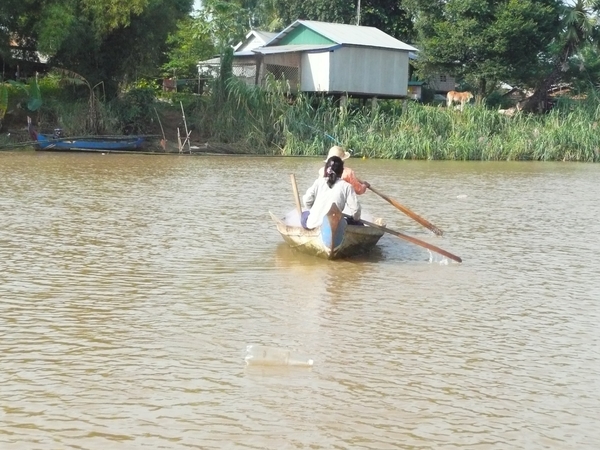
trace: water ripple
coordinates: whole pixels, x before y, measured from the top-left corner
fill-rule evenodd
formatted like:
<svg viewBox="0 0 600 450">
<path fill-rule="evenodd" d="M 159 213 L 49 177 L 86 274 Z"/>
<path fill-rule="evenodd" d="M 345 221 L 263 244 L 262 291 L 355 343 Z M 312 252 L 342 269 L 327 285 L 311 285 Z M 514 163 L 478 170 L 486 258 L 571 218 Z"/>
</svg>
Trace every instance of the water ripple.
<svg viewBox="0 0 600 450">
<path fill-rule="evenodd" d="M 434 236 L 375 196 L 361 196 L 364 209 L 383 214 L 388 225 L 464 257 L 464 264 L 448 264 L 423 249 L 386 234 L 373 255 L 334 263 L 298 254 L 282 243 L 266 212 L 285 214 L 293 204 L 288 173 L 295 172 L 301 189 L 312 181 L 322 161 L 303 159 L 153 157 L 85 154 L 0 153 L 0 445 L 1 449 L 108 448 L 313 448 L 391 449 L 396 448 L 596 448 L 600 437 L 600 307 L 600 284 L 596 277 L 600 207 L 595 195 L 599 166 L 525 163 L 459 163 L 351 160 L 352 167 L 381 191 L 401 201 L 446 231 L 443 239 Z M 244 349 L 249 342 L 286 347 L 312 356 L 314 368 L 244 366 Z"/>
</svg>

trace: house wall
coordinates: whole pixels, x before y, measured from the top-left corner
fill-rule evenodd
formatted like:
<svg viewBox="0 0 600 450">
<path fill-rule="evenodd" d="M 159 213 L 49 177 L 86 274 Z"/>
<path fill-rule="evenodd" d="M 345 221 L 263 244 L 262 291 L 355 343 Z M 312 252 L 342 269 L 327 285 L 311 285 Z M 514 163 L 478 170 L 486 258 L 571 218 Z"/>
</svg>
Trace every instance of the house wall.
<svg viewBox="0 0 600 450">
<path fill-rule="evenodd" d="M 295 52 L 293 53 L 282 53 L 270 54 L 264 55 L 263 62 L 266 64 L 281 65 L 286 66 L 299 67 L 301 58 L 301 52 Z"/>
<path fill-rule="evenodd" d="M 261 80 L 269 72 L 275 75 L 276 80 L 284 78 L 290 82 L 291 91 L 316 92 L 386 98 L 403 98 L 408 96 L 408 52 L 404 51 L 366 47 L 341 47 L 331 51 L 266 54 L 261 65 Z"/>
<path fill-rule="evenodd" d="M 326 51 L 328 52 L 314 53 L 304 53 L 302 56 L 300 82 L 301 89 L 306 92 L 328 92 L 330 85 L 330 57 L 333 52 Z"/>
<path fill-rule="evenodd" d="M 244 51 L 249 51 L 262 46 L 266 43 L 260 39 L 259 39 L 254 36 L 252 36 L 248 41 L 243 43 L 238 47 L 235 48 L 235 51 L 239 52 Z"/>
<path fill-rule="evenodd" d="M 301 53 L 297 52 L 292 53 L 285 53 L 265 55 L 262 62 L 260 78 L 263 79 L 270 73 L 276 80 L 281 80 L 285 79 L 288 83 L 289 89 L 293 92 L 298 92 L 300 85 L 300 75 Z"/>
<path fill-rule="evenodd" d="M 436 92 L 441 92 L 446 93 L 449 91 L 456 89 L 456 81 L 454 77 L 450 75 L 439 74 L 432 77 L 428 84 L 430 88 Z"/>
<path fill-rule="evenodd" d="M 308 53 L 303 56 L 301 71 L 301 91 L 326 91 L 332 93 L 347 93 L 351 95 L 362 95 L 382 97 L 403 97 L 407 96 L 408 78 L 408 52 L 394 50 L 363 47 L 342 47 L 333 51 L 324 53 Z"/>
</svg>

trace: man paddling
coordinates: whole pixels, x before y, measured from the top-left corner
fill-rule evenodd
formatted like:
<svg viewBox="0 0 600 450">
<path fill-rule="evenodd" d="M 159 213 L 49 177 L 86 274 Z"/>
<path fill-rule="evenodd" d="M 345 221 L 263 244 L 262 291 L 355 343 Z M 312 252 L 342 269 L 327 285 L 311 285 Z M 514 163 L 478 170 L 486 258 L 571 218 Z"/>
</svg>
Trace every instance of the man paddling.
<svg viewBox="0 0 600 450">
<path fill-rule="evenodd" d="M 368 182 L 360 180 L 355 174 L 353 170 L 345 165 L 341 179 L 351 184 L 357 195 L 363 195 L 370 186 Z M 334 146 L 330 148 L 327 156 L 326 161 L 333 156 L 339 157 L 343 161 L 350 158 L 351 154 L 339 146 Z M 324 177 L 324 167 L 321 167 L 319 171 L 319 177 Z"/>
</svg>

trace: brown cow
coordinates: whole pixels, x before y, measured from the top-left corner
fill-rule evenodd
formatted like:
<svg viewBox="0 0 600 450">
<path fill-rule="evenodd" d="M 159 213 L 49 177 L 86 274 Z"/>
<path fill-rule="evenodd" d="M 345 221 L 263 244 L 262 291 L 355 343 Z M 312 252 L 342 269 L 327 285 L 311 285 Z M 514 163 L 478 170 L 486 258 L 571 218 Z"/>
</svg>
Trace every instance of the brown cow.
<svg viewBox="0 0 600 450">
<path fill-rule="evenodd" d="M 463 110 L 465 104 L 473 98 L 473 94 L 470 92 L 465 92 L 449 91 L 447 94 L 447 106 L 450 107 L 454 103 L 459 103 L 461 111 Z"/>
</svg>

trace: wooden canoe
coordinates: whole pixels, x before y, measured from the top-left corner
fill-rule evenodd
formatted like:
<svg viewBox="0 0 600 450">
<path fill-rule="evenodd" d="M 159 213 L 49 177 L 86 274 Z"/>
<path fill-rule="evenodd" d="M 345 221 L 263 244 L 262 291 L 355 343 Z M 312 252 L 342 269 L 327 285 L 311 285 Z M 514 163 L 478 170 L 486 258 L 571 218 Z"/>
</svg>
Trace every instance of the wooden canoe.
<svg viewBox="0 0 600 450">
<path fill-rule="evenodd" d="M 337 205 L 333 204 L 331 208 L 325 217 L 321 226 L 310 230 L 304 228 L 300 225 L 297 213 L 290 213 L 284 219 L 279 219 L 271 213 L 271 216 L 275 223 L 279 232 L 285 241 L 292 247 L 302 252 L 328 259 L 340 259 L 366 253 L 373 249 L 384 233 L 381 229 L 368 226 L 356 225 L 348 225 Z M 384 225 L 380 219 L 374 219 L 375 223 Z"/>
</svg>

